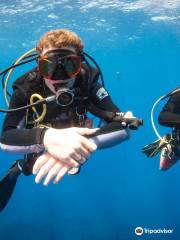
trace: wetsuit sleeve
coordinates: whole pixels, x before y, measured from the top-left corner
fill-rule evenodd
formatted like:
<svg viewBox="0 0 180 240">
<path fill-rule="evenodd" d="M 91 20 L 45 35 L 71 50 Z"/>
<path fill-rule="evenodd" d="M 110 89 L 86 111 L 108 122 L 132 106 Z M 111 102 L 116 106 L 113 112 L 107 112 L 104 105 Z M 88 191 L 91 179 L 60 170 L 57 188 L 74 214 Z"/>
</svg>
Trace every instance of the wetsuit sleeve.
<svg viewBox="0 0 180 240">
<path fill-rule="evenodd" d="M 128 128 L 124 129 L 120 123 L 108 121 L 106 120 L 108 119 L 105 120 L 107 124 L 100 128 L 101 129 L 97 132 L 97 136 L 92 137 L 91 140 L 97 145 L 98 149 L 102 149 L 111 147 L 121 143 L 127 140 L 129 140 L 130 136 L 130 131 Z M 90 99 L 91 97 L 91 102 L 99 109 L 110 112 L 120 112 L 120 109 L 115 105 L 106 89 L 100 84 L 96 82 L 92 85 Z"/>
<path fill-rule="evenodd" d="M 100 84 L 97 82 L 93 84 L 90 90 L 90 98 L 91 102 L 99 108 L 103 110 L 114 112 L 120 112 L 121 110 L 115 105 L 106 89 Z"/>
<path fill-rule="evenodd" d="M 42 151 L 43 147 L 42 143 L 45 131 L 45 129 L 35 128 L 29 129 L 25 129 L 25 124 L 26 110 L 21 110 L 23 111 L 19 111 L 6 114 L 2 129 L 1 140 L 1 149 L 11 152 L 16 153 L 28 154 L 29 153 L 38 152 Z M 10 101 L 9 109 L 12 109 L 20 107 L 26 105 L 26 99 L 22 93 L 16 89 L 13 94 Z"/>
<path fill-rule="evenodd" d="M 173 127 L 180 128 L 180 94 L 178 93 L 176 94 L 175 94 L 171 97 L 170 98 L 167 103 L 164 107 L 159 116 L 159 120 L 158 118 L 160 124 L 169 127 Z"/>
</svg>

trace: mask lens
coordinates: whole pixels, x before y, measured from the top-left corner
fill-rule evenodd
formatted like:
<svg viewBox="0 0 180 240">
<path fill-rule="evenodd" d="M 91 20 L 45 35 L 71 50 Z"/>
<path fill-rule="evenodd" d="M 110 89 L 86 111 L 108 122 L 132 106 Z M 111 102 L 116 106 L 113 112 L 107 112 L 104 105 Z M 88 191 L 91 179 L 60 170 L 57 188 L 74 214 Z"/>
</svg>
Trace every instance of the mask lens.
<svg viewBox="0 0 180 240">
<path fill-rule="evenodd" d="M 57 63 L 53 60 L 55 59 L 47 58 L 43 58 L 39 60 L 39 71 L 42 76 L 49 78 L 51 78 L 57 67 Z"/>
<path fill-rule="evenodd" d="M 81 67 L 81 62 L 79 57 L 77 56 L 69 56 L 65 58 L 64 57 L 63 65 L 67 74 L 69 77 L 73 77 L 77 75 L 80 71 Z"/>
</svg>

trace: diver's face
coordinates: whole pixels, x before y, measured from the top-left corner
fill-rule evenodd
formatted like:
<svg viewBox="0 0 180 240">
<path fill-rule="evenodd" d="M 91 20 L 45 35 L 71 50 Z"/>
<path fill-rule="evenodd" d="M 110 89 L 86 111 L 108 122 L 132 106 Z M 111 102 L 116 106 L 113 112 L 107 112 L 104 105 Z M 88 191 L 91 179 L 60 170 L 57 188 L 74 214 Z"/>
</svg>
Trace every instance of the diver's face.
<svg viewBox="0 0 180 240">
<path fill-rule="evenodd" d="M 48 49 L 44 49 L 39 59 L 39 71 L 40 73 L 44 78 L 45 83 L 50 90 L 55 93 L 59 87 L 67 87 L 69 88 L 73 86 L 75 81 L 76 76 L 81 70 L 81 61 L 80 57 L 76 53 L 75 49 L 71 48 L 62 48 L 58 49 L 54 48 L 50 48 Z"/>
</svg>

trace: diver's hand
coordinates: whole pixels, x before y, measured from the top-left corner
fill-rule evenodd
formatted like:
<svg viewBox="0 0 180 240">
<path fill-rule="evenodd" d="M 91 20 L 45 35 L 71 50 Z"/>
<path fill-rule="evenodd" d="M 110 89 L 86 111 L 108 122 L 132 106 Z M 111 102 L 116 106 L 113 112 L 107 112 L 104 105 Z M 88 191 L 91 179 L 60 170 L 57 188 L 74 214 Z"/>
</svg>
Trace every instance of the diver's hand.
<svg viewBox="0 0 180 240">
<path fill-rule="evenodd" d="M 38 157 L 33 167 L 33 174 L 36 174 L 35 181 L 37 183 L 39 183 L 45 178 L 43 185 L 46 186 L 54 179 L 54 184 L 57 184 L 62 178 L 70 169 L 69 165 L 66 164 L 58 159 L 53 158 L 48 152 L 47 152 Z"/>
<path fill-rule="evenodd" d="M 89 136 L 93 134 L 97 131 L 97 129 L 81 128 L 71 127 L 73 128 L 59 129 L 50 128 L 45 132 L 44 139 L 44 144 L 46 151 L 51 154 L 53 158 L 61 161 L 65 163 L 70 167 L 78 167 L 81 162 L 85 159 L 89 158 L 90 154 L 90 153 L 94 152 L 97 148 L 97 146 L 92 142 L 85 137 L 83 136 Z"/>
</svg>

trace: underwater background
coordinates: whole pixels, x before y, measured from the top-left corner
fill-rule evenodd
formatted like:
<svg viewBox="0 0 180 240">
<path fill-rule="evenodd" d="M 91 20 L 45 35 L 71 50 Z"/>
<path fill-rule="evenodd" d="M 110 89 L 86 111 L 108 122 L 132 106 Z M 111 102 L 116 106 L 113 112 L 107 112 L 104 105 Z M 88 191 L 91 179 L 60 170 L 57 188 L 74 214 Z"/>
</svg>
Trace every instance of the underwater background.
<svg viewBox="0 0 180 240">
<path fill-rule="evenodd" d="M 0 71 L 11 64 L 25 52 L 33 48 L 41 35 L 47 31 L 59 28 L 67 28 L 76 32 L 83 39 L 85 46 L 85 51 L 95 58 L 102 70 L 105 80 L 105 85 L 115 102 L 122 111 L 132 110 L 135 116 L 144 118 L 144 126 L 133 132 L 130 140 L 110 149 L 102 150 L 95 153 L 77 176 L 65 176 L 58 185 L 51 184 L 47 187 L 34 184 L 34 176 L 26 177 L 21 175 L 14 194 L 7 208 L 0 215 L 0 240 L 16 239 L 27 240 L 46 240 L 50 239 L 59 240 L 84 240 L 95 239 L 99 240 L 170 239 L 180 240 L 180 163 L 176 164 L 173 168 L 166 172 L 159 171 L 159 156 L 151 159 L 141 153 L 141 148 L 157 138 L 151 127 L 150 114 L 152 106 L 156 99 L 179 86 L 180 74 L 180 0 L 112 0 L 80 1 L 60 0 L 0 0 Z M 20 157 L 0 152 L 0 175 L 3 176 L 13 161 Z M 145 234 L 137 237 L 134 232 L 136 227 L 155 229 L 174 229 L 172 234 Z M 28 65 L 17 68 L 12 75 L 11 82 L 32 66 Z M 1 108 L 6 107 L 2 89 L 0 96 Z M 156 123 L 158 114 L 165 101 L 159 104 L 155 111 Z M 170 129 L 158 126 L 158 130 L 163 134 L 170 131 Z M 0 119 L 2 123 L 4 117 L 2 113 Z"/>
</svg>

